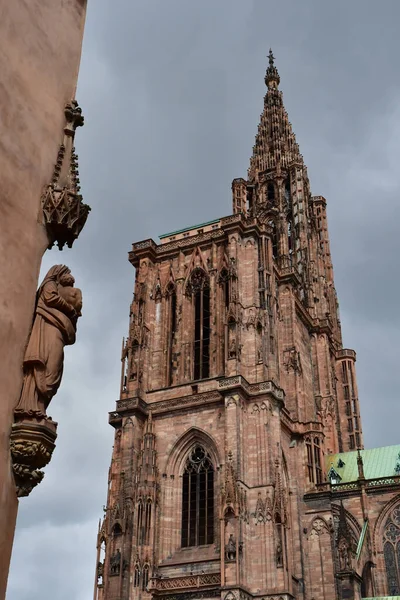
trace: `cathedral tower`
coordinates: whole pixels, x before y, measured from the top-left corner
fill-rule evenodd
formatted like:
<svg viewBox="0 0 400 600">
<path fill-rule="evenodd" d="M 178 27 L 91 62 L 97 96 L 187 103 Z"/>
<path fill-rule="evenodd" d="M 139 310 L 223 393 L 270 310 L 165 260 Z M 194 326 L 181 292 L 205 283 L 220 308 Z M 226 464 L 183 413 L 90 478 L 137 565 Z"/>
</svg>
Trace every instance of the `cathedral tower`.
<svg viewBox="0 0 400 600">
<path fill-rule="evenodd" d="M 353 564 L 352 543 L 358 544 L 363 524 L 369 513 L 357 482 L 352 489 L 357 490 L 355 517 L 349 517 L 349 507 L 334 499 L 333 485 L 343 479 L 344 463 L 357 454 L 362 463 L 363 442 L 357 395 L 354 351 L 343 348 L 328 233 L 325 198 L 311 195 L 307 170 L 284 106 L 277 68 L 271 51 L 265 79 L 267 90 L 247 177 L 232 182 L 232 215 L 160 236 L 158 245 L 151 238 L 134 244 L 129 256 L 136 274 L 127 341 L 123 342 L 120 398 L 109 418 L 115 434 L 104 520 L 99 525 L 95 600 L 209 599 L 235 600 L 257 598 L 332 600 L 360 588 L 361 576 Z M 371 542 L 364 530 L 361 544 L 362 553 L 371 548 Z M 367 476 L 358 472 L 359 482 Z"/>
</svg>

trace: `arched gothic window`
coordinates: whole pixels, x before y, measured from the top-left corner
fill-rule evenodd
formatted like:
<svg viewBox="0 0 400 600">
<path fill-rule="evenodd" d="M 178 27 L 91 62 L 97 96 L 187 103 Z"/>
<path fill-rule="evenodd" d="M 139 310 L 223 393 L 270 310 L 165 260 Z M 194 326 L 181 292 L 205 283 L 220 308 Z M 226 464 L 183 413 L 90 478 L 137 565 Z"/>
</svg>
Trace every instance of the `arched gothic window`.
<svg viewBox="0 0 400 600">
<path fill-rule="evenodd" d="M 143 568 L 142 581 L 142 590 L 146 592 L 147 588 L 149 580 L 149 565 L 146 563 Z"/>
<path fill-rule="evenodd" d="M 133 584 L 135 588 L 138 588 L 140 585 L 140 565 L 137 563 L 136 563 L 134 571 L 134 579 Z"/>
<path fill-rule="evenodd" d="M 192 450 L 187 460 L 183 475 L 182 494 L 182 547 L 206 545 L 207 544 L 212 544 L 214 540 L 214 469 L 211 460 L 209 456 L 202 446 L 196 445 Z"/>
<path fill-rule="evenodd" d="M 137 521 L 137 541 L 138 545 L 142 545 L 143 543 L 143 505 L 142 500 L 139 500 L 138 504 Z"/>
<path fill-rule="evenodd" d="M 226 309 L 228 310 L 229 309 L 230 297 L 230 276 L 228 271 L 225 267 L 221 270 L 219 278 L 219 282 L 221 285 L 223 293 L 224 304 Z"/>
<path fill-rule="evenodd" d="M 151 498 L 144 502 L 141 498 L 138 503 L 137 522 L 137 545 L 149 545 L 149 538 L 151 523 L 151 517 L 152 505 Z"/>
<path fill-rule="evenodd" d="M 386 571 L 388 590 L 389 595 L 395 596 L 400 594 L 400 506 L 397 506 L 392 512 L 386 522 L 384 532 L 384 544 L 383 548 Z"/>
<path fill-rule="evenodd" d="M 143 544 L 148 546 L 149 542 L 149 538 L 151 523 L 151 517 L 152 503 L 150 499 L 148 499 L 145 506 L 145 518 L 144 527 Z"/>
<path fill-rule="evenodd" d="M 195 268 L 191 276 L 190 283 L 190 287 L 194 297 L 194 366 L 193 377 L 195 380 L 209 378 L 210 364 L 210 296 L 209 281 L 205 272 L 200 268 Z"/>
<path fill-rule="evenodd" d="M 167 288 L 167 305 L 168 333 L 167 356 L 167 385 L 170 386 L 173 384 L 173 368 L 174 364 L 173 353 L 173 344 L 177 327 L 177 300 L 175 287 L 171 282 Z"/>
<path fill-rule="evenodd" d="M 276 260 L 278 256 L 278 234 L 276 226 L 274 221 L 270 220 L 269 225 L 271 227 L 272 231 L 271 237 L 272 249 L 272 255 L 274 260 Z"/>
<path fill-rule="evenodd" d="M 310 438 L 310 437 L 305 438 L 305 442 L 307 454 L 307 464 L 308 476 L 310 483 L 319 484 L 323 482 L 323 473 L 321 459 L 321 450 L 320 441 L 318 437 Z"/>
</svg>

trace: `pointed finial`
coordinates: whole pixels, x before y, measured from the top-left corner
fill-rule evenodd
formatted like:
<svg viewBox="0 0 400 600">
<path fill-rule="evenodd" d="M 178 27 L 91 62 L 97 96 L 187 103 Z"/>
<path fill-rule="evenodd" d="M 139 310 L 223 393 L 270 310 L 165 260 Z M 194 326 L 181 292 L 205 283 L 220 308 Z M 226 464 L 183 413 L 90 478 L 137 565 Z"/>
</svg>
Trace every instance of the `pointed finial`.
<svg viewBox="0 0 400 600">
<path fill-rule="evenodd" d="M 273 54 L 271 47 L 268 55 L 269 65 L 266 72 L 265 79 L 265 83 L 268 89 L 276 89 L 280 82 L 280 77 L 277 69 L 274 62 L 275 58 Z"/>
<path fill-rule="evenodd" d="M 358 448 L 357 451 L 357 461 L 358 469 L 359 479 L 363 479 L 365 478 L 363 466 L 363 460 L 361 455 L 360 448 Z"/>
</svg>

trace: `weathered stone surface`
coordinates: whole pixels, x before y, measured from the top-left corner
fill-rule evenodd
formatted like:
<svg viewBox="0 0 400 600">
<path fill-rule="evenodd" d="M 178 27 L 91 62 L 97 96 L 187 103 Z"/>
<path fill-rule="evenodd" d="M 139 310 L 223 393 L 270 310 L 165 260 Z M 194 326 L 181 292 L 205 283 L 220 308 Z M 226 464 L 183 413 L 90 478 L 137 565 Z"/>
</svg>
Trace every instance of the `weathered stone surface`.
<svg viewBox="0 0 400 600">
<path fill-rule="evenodd" d="M 75 96 L 87 0 L 14 0 L 2 3 L 0 25 L 0 69 L 1 73 L 0 106 L 2 125 L 0 144 L 0 272 L 2 284 L 0 290 L 0 500 L 0 598 L 4 598 L 18 503 L 10 455 L 10 434 L 13 421 L 13 412 L 19 397 L 22 384 L 22 364 L 26 343 L 31 326 L 41 258 L 49 243 L 41 214 L 41 197 L 44 189 L 51 180 L 58 151 L 62 141 L 65 122 L 64 108 Z"/>
</svg>

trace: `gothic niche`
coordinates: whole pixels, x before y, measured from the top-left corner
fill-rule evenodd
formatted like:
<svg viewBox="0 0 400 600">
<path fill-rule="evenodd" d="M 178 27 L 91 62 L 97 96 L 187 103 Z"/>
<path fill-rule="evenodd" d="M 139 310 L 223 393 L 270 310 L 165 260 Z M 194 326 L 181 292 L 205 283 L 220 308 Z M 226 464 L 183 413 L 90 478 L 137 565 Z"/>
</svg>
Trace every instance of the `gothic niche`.
<svg viewBox="0 0 400 600">
<path fill-rule="evenodd" d="M 228 359 L 236 358 L 237 354 L 237 345 L 236 326 L 236 322 L 233 316 L 230 316 L 228 322 Z"/>
<path fill-rule="evenodd" d="M 110 575 L 113 576 L 119 575 L 121 570 L 121 553 L 119 549 L 117 549 L 115 553 L 111 556 L 110 561 Z"/>
<path fill-rule="evenodd" d="M 14 412 L 14 419 L 10 439 L 12 462 L 18 497 L 29 495 L 33 488 L 43 479 L 44 475 L 40 469 L 48 464 L 55 446 L 57 424 L 45 413 L 60 385 L 63 371 L 64 346 L 75 344 L 77 321 L 81 315 L 82 303 L 81 290 L 74 287 L 74 279 L 69 268 L 64 265 L 55 265 L 48 271 L 37 292 L 34 319 L 23 362 L 24 379 L 21 394 Z"/>
<path fill-rule="evenodd" d="M 224 519 L 224 529 L 225 551 L 225 560 L 228 562 L 236 560 L 237 548 L 236 550 L 235 528 L 235 516 L 234 512 L 232 508 L 228 508 L 225 512 Z"/>
<path fill-rule="evenodd" d="M 77 238 L 85 224 L 90 210 L 89 206 L 83 203 L 80 191 L 78 165 L 78 157 L 75 153 L 74 142 L 76 128 L 84 125 L 84 120 L 81 110 L 77 102 L 73 100 L 65 106 L 65 112 L 66 124 L 64 130 L 64 138 L 59 150 L 51 182 L 47 187 L 42 196 L 42 207 L 44 223 L 46 227 L 49 243 L 48 248 L 51 248 L 56 241 L 61 251 L 66 243 L 69 248 Z"/>
<path fill-rule="evenodd" d="M 139 348 L 139 343 L 137 339 L 134 339 L 132 343 L 131 355 L 130 364 L 130 380 L 137 380 L 138 376 L 138 370 Z"/>
</svg>

